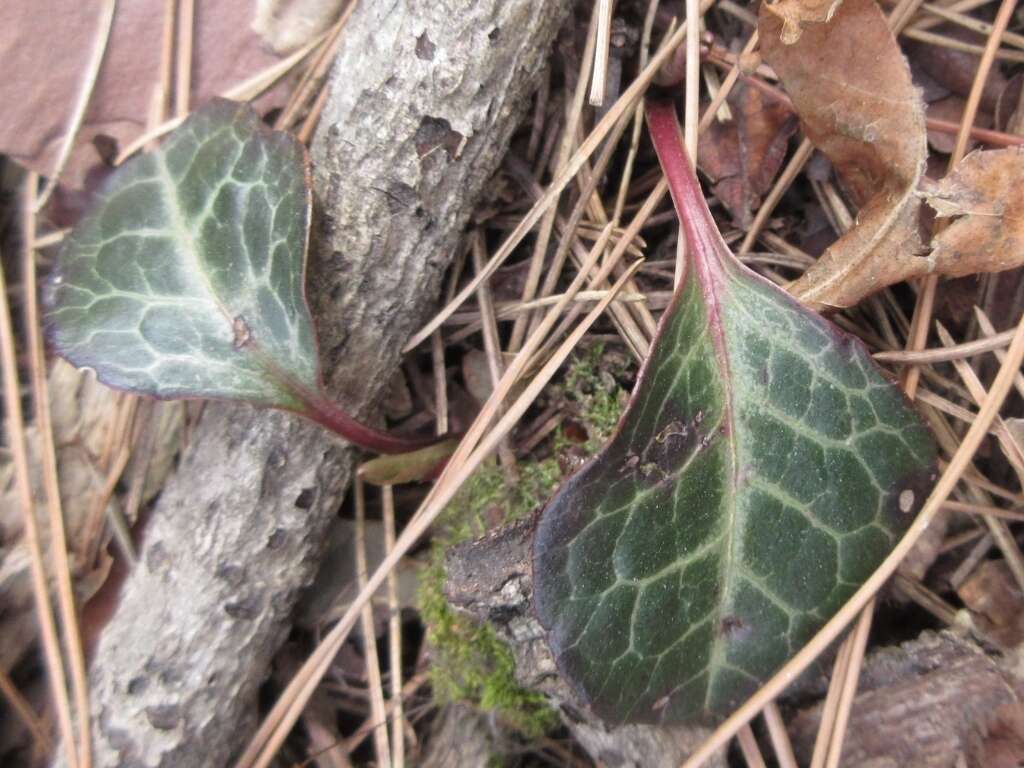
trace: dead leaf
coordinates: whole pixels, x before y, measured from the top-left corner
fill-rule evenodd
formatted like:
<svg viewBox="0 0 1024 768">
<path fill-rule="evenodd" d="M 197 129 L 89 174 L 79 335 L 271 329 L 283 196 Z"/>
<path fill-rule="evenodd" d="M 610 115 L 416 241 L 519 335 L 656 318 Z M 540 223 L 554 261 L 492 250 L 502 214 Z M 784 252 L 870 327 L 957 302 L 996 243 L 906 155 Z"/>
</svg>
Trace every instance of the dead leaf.
<svg viewBox="0 0 1024 768">
<path fill-rule="evenodd" d="M 297 50 L 330 27 L 340 13 L 345 0 L 257 0 L 252 29 L 258 34 L 281 56 Z"/>
<path fill-rule="evenodd" d="M 1020 183 L 1024 175 L 1024 148 L 1008 148 L 999 150 L 975 151 L 960 162 L 952 173 L 928 190 L 925 196 L 926 203 L 935 210 L 938 217 L 951 219 L 951 223 L 932 240 L 932 252 L 928 260 L 931 269 L 947 276 L 959 276 L 983 272 L 996 272 L 1024 265 L 1024 186 Z"/>
<path fill-rule="evenodd" d="M 1024 89 L 1024 73 L 1017 73 L 1007 83 L 999 95 L 994 112 L 995 127 L 1001 131 L 1014 134 L 1024 133 L 1024 111 L 1021 107 L 1021 94 Z"/>
<path fill-rule="evenodd" d="M 995 642 L 1007 650 L 1015 648 L 1024 640 L 1024 597 L 1004 560 L 989 560 L 982 563 L 956 592 L 969 610 L 980 629 Z"/>
<path fill-rule="evenodd" d="M 925 73 L 937 83 L 963 98 L 969 95 L 977 73 L 980 56 L 974 53 L 953 49 L 946 46 L 918 41 L 906 41 L 903 48 L 915 67 Z M 1006 86 L 1006 79 L 997 65 L 990 69 L 981 98 L 980 106 L 983 111 L 990 112 L 994 110 L 999 94 Z M 986 37 L 952 23 L 929 31 L 940 33 L 944 36 L 976 45 L 985 45 Z"/>
<path fill-rule="evenodd" d="M 733 119 L 726 121 L 714 121 L 701 139 L 698 149 L 698 165 L 712 180 L 714 193 L 730 212 L 736 224 L 742 228 L 748 227 L 763 195 L 768 192 L 784 160 L 789 139 L 797 129 L 797 117 L 785 103 L 768 97 L 759 89 L 748 86 L 740 81 L 727 99 Z"/>
<path fill-rule="evenodd" d="M 802 34 L 804 25 L 817 22 L 828 22 L 843 0 L 779 0 L 774 3 L 764 3 L 762 7 L 776 16 L 782 25 L 781 38 L 782 42 L 787 45 L 792 45 L 799 41 Z"/>
<path fill-rule="evenodd" d="M 0 101 L 4 106 L 4 118 L 0 123 L 0 153 L 9 155 L 20 164 L 47 176 L 52 169 L 91 54 L 101 4 L 68 0 L 42 0 L 38 2 L 0 2 L 0 29 L 17 30 L 17 34 L 5 34 L 0 45 L 0 58 L 4 63 L 4 77 L 0 79 Z M 103 163 L 100 149 L 93 145 L 98 136 L 109 149 L 111 139 L 122 147 L 143 132 L 160 76 L 161 43 L 165 0 L 138 0 L 118 4 L 106 53 L 84 121 L 62 179 L 68 187 L 80 188 L 90 168 Z M 251 0 L 229 0 L 195 4 L 191 102 L 197 105 L 279 61 L 249 27 L 252 10 Z M 263 110 L 282 103 L 286 85 L 258 101 Z"/>
<path fill-rule="evenodd" d="M 932 119 L 937 119 L 958 124 L 961 122 L 966 103 L 966 99 L 958 95 L 950 95 L 927 104 L 927 118 Z M 936 130 L 928 130 L 928 143 L 935 152 L 950 154 L 954 151 L 957 138 L 954 134 Z M 990 128 L 992 123 L 991 115 L 984 112 L 978 112 L 975 117 L 974 126 L 982 128 Z M 974 139 L 968 139 L 967 150 L 973 149 L 977 143 Z"/>
<path fill-rule="evenodd" d="M 875 0 L 846 0 L 827 24 L 809 25 L 795 46 L 781 43 L 781 21 L 763 8 L 758 21 L 765 60 L 775 69 L 794 103 L 807 136 L 832 161 L 853 201 L 860 207 L 855 226 L 831 246 L 814 266 L 790 287 L 791 293 L 815 308 L 850 306 L 876 290 L 927 270 L 927 263 L 917 255 L 922 250 L 917 221 L 920 204 L 914 193 L 925 166 L 927 152 L 924 107 L 905 60 Z"/>
</svg>

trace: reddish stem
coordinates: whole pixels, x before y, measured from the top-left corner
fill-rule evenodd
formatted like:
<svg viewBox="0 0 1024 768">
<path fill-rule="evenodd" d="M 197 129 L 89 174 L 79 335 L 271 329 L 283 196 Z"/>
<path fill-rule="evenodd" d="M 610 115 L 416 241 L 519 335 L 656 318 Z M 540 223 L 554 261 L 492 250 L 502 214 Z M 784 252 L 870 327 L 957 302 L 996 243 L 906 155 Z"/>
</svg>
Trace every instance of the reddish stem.
<svg viewBox="0 0 1024 768">
<path fill-rule="evenodd" d="M 708 208 L 702 191 L 684 147 L 679 124 L 673 104 L 669 101 L 648 100 L 645 105 L 648 126 L 657 155 L 666 178 L 676 211 L 690 251 L 690 260 L 701 273 L 701 282 L 719 276 L 722 270 L 732 265 L 735 260 L 722 238 Z"/>
<path fill-rule="evenodd" d="M 408 453 L 431 445 L 449 436 L 438 437 L 430 436 L 419 437 L 395 435 L 366 425 L 353 418 L 341 407 L 327 398 L 321 385 L 317 390 L 312 390 L 272 363 L 265 361 L 265 369 L 270 377 L 290 396 L 294 405 L 290 407 L 281 406 L 285 409 L 305 417 L 360 447 L 381 454 L 399 454 Z"/>
<path fill-rule="evenodd" d="M 306 409 L 298 412 L 352 443 L 367 450 L 382 454 L 397 454 L 408 453 L 429 446 L 442 438 L 432 436 L 417 437 L 396 435 L 366 425 L 353 418 L 339 406 L 322 395 L 313 395 L 307 392 L 298 393 Z"/>
</svg>

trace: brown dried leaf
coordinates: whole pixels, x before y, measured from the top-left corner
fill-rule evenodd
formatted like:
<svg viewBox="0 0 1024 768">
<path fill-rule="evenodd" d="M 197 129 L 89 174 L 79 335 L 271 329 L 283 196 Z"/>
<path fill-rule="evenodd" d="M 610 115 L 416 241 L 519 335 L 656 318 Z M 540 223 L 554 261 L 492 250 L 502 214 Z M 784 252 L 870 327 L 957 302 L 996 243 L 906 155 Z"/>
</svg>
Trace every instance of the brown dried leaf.
<svg viewBox="0 0 1024 768">
<path fill-rule="evenodd" d="M 344 0 L 256 0 L 252 29 L 281 56 L 297 50 L 330 27 L 338 16 L 344 4 Z"/>
<path fill-rule="evenodd" d="M 853 200 L 860 206 L 856 225 L 828 249 L 816 265 L 790 287 L 795 296 L 815 308 L 852 305 L 869 293 L 927 270 L 927 262 L 916 255 L 921 249 L 917 218 L 920 202 L 913 193 L 923 172 L 927 150 L 924 108 L 905 61 L 881 11 L 873 0 L 846 0 L 827 24 L 809 25 L 796 45 L 782 44 L 782 21 L 762 7 L 759 24 L 764 59 L 775 69 L 794 103 L 807 136 L 831 159 Z"/>
<path fill-rule="evenodd" d="M 0 104 L 4 104 L 4 118 L 0 123 L 0 151 L 28 168 L 45 175 L 51 172 L 93 48 L 100 3 L 72 0 L 42 0 L 38 2 L 0 2 L 0 30 L 17 30 L 17 34 L 6 34 L 0 46 L 0 57 L 4 62 L 4 77 L 0 79 Z M 124 146 L 143 132 L 160 77 L 161 45 L 165 0 L 139 0 L 118 5 L 99 77 L 62 180 L 70 187 L 81 187 L 89 170 L 102 162 L 103 144 Z M 191 102 L 198 105 L 279 61 L 249 27 L 253 0 L 223 0 L 219 2 L 196 3 L 193 42 Z M 283 87 L 258 102 L 264 109 L 283 102 Z M 101 147 L 93 145 L 100 136 Z"/>
<path fill-rule="evenodd" d="M 975 621 L 985 634 L 1005 649 L 1016 648 L 1024 639 L 1024 599 L 1005 561 L 993 560 L 983 562 L 967 581 L 962 584 L 957 593 L 971 613 Z"/>
<path fill-rule="evenodd" d="M 927 103 L 927 118 L 932 119 L 937 119 L 958 124 L 961 122 L 967 99 L 955 94 Z M 955 147 L 957 139 L 956 135 L 951 133 L 937 130 L 928 130 L 928 143 L 935 152 L 951 154 Z M 974 126 L 982 128 L 990 128 L 992 123 L 991 116 L 984 112 L 980 112 L 975 115 Z M 973 149 L 977 143 L 974 139 L 968 139 L 967 150 Z"/>
<path fill-rule="evenodd" d="M 768 97 L 761 91 L 741 82 L 734 87 L 727 101 L 733 118 L 725 122 L 715 120 L 701 139 L 698 150 L 698 167 L 713 180 L 713 192 L 729 211 L 738 226 L 747 227 L 764 194 L 770 189 L 785 157 L 788 141 L 797 128 L 796 116 L 785 103 Z"/>
<path fill-rule="evenodd" d="M 938 84 L 963 97 L 967 97 L 971 90 L 977 73 L 980 56 L 974 53 L 953 49 L 949 47 L 920 41 L 906 41 L 903 48 L 916 69 L 926 74 Z M 990 69 L 981 97 L 980 108 L 989 113 L 994 109 L 1000 92 L 1004 89 L 1007 81 L 997 65 Z M 949 23 L 933 30 L 953 39 L 977 45 L 985 45 L 985 36 Z"/>
<path fill-rule="evenodd" d="M 1007 83 L 998 96 L 994 113 L 994 120 L 996 129 L 1005 132 L 1015 134 L 1024 133 L 1024 111 L 1021 107 L 1021 94 L 1024 89 L 1024 73 L 1017 73 Z"/>
<path fill-rule="evenodd" d="M 973 152 L 961 161 L 951 174 L 927 191 L 925 200 L 938 216 L 953 220 L 932 241 L 933 250 L 928 260 L 933 270 L 948 276 L 959 276 L 983 272 L 996 272 L 1024 265 L 1024 186 L 1020 183 L 1024 175 L 1024 148 L 1007 149 Z"/>
<path fill-rule="evenodd" d="M 773 14 L 779 19 L 782 26 L 781 37 L 782 42 L 787 45 L 792 45 L 799 41 L 802 34 L 804 25 L 817 22 L 828 22 L 843 0 L 779 0 L 774 3 L 764 3 L 762 7 Z"/>
</svg>

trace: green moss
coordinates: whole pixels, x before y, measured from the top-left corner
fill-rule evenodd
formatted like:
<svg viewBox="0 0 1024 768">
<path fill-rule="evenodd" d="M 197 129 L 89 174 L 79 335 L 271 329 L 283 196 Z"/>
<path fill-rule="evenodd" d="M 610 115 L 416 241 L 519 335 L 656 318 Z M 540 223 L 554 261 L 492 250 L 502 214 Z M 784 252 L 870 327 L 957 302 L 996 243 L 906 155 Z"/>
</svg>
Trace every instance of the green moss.
<svg viewBox="0 0 1024 768">
<path fill-rule="evenodd" d="M 617 381 L 626 374 L 626 363 L 605 352 L 604 344 L 596 344 L 581 353 L 575 358 L 566 375 L 564 386 L 565 397 L 587 429 L 588 439 L 585 447 L 588 453 L 594 453 L 606 443 L 613 433 L 628 399 L 628 394 Z"/>
<path fill-rule="evenodd" d="M 494 504 L 500 504 L 511 513 L 521 516 L 528 513 L 534 497 L 551 492 L 544 483 L 553 484 L 550 467 L 528 470 L 529 477 L 509 487 L 497 466 L 485 465 L 478 470 L 447 508 L 431 551 L 431 560 L 420 581 L 419 605 L 432 655 L 430 674 L 435 699 L 441 702 L 464 702 L 497 715 L 499 719 L 530 739 L 540 738 L 557 724 L 558 718 L 541 694 L 522 689 L 515 681 L 515 662 L 512 653 L 490 625 L 478 622 L 455 611 L 448 602 L 443 591 L 445 580 L 444 555 L 449 547 L 484 533 L 484 515 Z"/>
<path fill-rule="evenodd" d="M 444 596 L 445 573 L 444 558 L 449 547 L 485 535 L 490 511 L 500 509 L 499 519 L 507 523 L 523 518 L 545 503 L 562 477 L 557 455 L 568 443 L 559 430 L 554 439 L 554 456 L 537 461 L 519 463 L 517 480 L 509 484 L 502 470 L 493 461 L 480 467 L 450 503 L 436 524 L 429 565 L 420 580 L 419 605 L 432 655 L 430 673 L 435 699 L 441 702 L 464 702 L 494 714 L 528 738 L 538 738 L 556 726 L 559 719 L 542 695 L 521 688 L 515 681 L 515 662 L 512 653 L 491 626 L 477 622 L 453 609 Z M 595 345 L 578 356 L 569 367 L 563 388 L 566 401 L 587 430 L 588 439 L 583 448 L 585 453 L 594 453 L 612 435 L 627 398 L 616 377 L 625 374 L 621 364 L 608 358 L 601 345 Z"/>
</svg>

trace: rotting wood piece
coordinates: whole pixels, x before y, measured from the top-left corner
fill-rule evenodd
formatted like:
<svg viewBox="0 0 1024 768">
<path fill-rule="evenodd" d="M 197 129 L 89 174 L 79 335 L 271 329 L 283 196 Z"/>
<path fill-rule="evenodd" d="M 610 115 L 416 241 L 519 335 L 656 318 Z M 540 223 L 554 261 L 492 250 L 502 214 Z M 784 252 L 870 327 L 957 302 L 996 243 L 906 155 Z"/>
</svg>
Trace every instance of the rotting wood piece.
<svg viewBox="0 0 1024 768">
<path fill-rule="evenodd" d="M 859 683 L 859 691 L 853 705 L 840 766 L 894 768 L 909 766 L 916 768 L 952 768 L 963 765 L 982 767 L 971 758 L 976 742 L 983 741 L 993 715 L 1001 707 L 1022 702 L 1024 682 L 1013 670 L 1014 661 L 988 654 L 969 639 L 947 632 L 925 632 L 917 639 L 892 648 L 881 649 L 868 656 Z M 803 765 L 810 761 L 822 708 L 820 703 L 796 715 L 790 728 L 798 761 Z"/>
<path fill-rule="evenodd" d="M 435 301 L 442 276 L 470 214 L 503 155 L 570 5 L 566 0 L 402 0 L 390 3 L 361 2 L 349 21 L 334 65 L 329 96 L 313 146 L 318 225 L 308 263 L 310 300 L 317 323 L 328 389 L 350 412 L 363 418 L 372 415 L 399 362 L 399 351 Z M 140 564 L 127 579 L 117 612 L 104 631 L 89 670 L 96 766 L 213 766 L 226 764 L 251 732 L 257 718 L 256 695 L 276 649 L 286 636 L 295 600 L 315 574 L 329 525 L 350 478 L 352 455 L 338 440 L 294 417 L 240 406 L 210 402 L 175 475 L 165 488 L 145 535 Z"/>
</svg>

